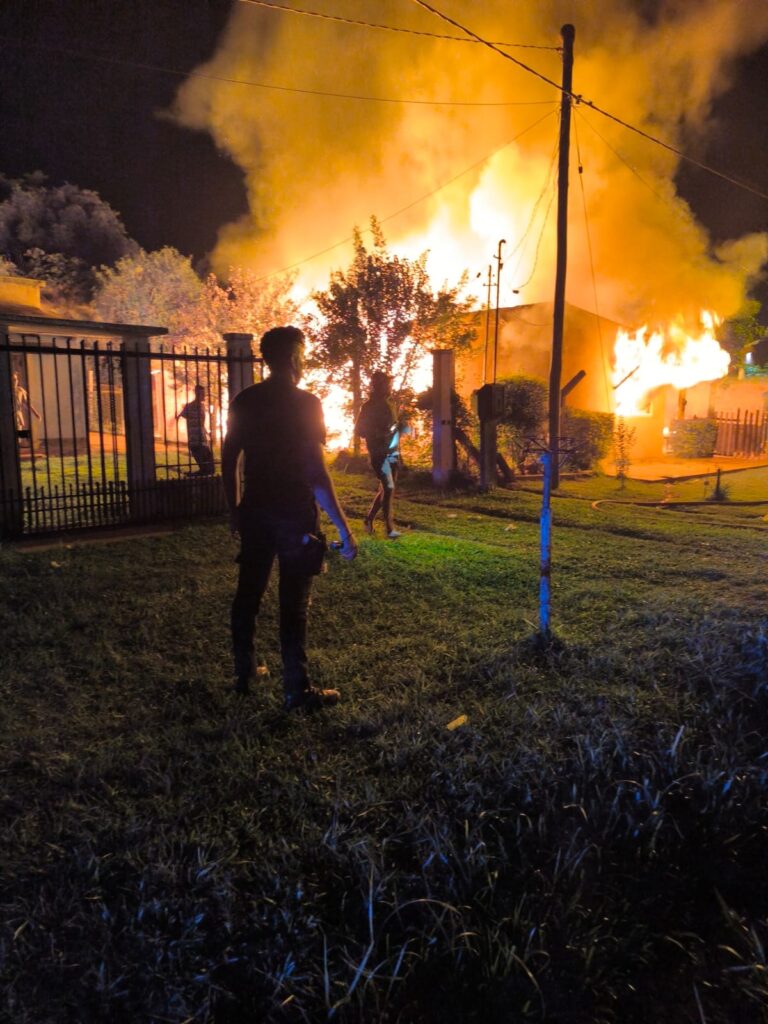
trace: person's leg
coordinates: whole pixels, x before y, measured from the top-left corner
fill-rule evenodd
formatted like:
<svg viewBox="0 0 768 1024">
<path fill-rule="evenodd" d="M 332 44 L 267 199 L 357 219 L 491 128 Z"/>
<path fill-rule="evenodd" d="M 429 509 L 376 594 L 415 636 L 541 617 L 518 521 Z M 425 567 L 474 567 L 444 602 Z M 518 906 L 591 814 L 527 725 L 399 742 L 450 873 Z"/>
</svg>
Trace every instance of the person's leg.
<svg viewBox="0 0 768 1024">
<path fill-rule="evenodd" d="M 189 475 L 197 476 L 201 474 L 201 470 L 202 466 L 201 463 L 200 446 L 196 444 L 189 444 L 189 453 L 191 457 L 197 465 L 197 470 L 190 469 Z"/>
<path fill-rule="evenodd" d="M 287 559 L 280 556 L 279 606 L 280 622 L 280 639 L 283 668 L 284 691 L 287 698 L 307 691 L 310 686 L 305 646 L 306 642 L 308 611 L 313 577 L 305 574 Z"/>
<path fill-rule="evenodd" d="M 385 492 L 383 470 L 386 460 L 386 452 L 383 450 L 374 449 L 369 451 L 371 467 L 375 474 L 378 481 L 378 488 L 376 492 L 372 503 L 364 521 L 365 528 L 368 533 L 373 533 L 373 529 L 374 521 L 384 502 Z"/>
<path fill-rule="evenodd" d="M 210 476 L 214 475 L 215 469 L 213 453 L 211 449 L 208 445 L 201 445 L 199 448 L 197 458 L 200 469 L 200 475 L 206 476 Z"/>
<path fill-rule="evenodd" d="M 389 535 L 396 534 L 394 521 L 393 502 L 395 489 L 397 466 L 388 460 L 385 460 L 382 472 L 383 480 L 382 484 L 383 490 L 383 509 L 387 533 Z"/>
<path fill-rule="evenodd" d="M 239 579 L 231 610 L 231 623 L 236 689 L 240 692 L 247 692 L 249 682 L 254 674 L 253 656 L 254 652 L 253 640 L 256 620 L 262 598 L 268 583 L 275 554 L 274 542 L 253 526 L 248 526 L 241 530 L 242 544 L 239 559 Z"/>
<path fill-rule="evenodd" d="M 382 505 L 384 498 L 384 489 L 381 483 L 379 483 L 378 489 L 374 497 L 373 501 L 364 521 L 367 531 L 372 533 L 374 520 Z"/>
</svg>

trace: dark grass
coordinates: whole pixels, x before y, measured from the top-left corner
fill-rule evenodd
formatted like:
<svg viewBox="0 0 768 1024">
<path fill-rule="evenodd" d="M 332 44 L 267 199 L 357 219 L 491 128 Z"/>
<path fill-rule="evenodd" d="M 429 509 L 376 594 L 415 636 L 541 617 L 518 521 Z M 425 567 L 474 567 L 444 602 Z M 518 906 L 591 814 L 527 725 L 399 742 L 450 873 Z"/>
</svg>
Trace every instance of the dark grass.
<svg viewBox="0 0 768 1024">
<path fill-rule="evenodd" d="M 751 1022 L 768 1020 L 766 839 L 768 772 L 768 618 L 765 611 L 766 523 L 721 510 L 712 522 L 681 511 L 592 506 L 574 498 L 555 500 L 554 643 L 537 643 L 538 497 L 530 493 L 438 494 L 405 482 L 398 511 L 411 528 L 401 541 L 366 540 L 354 565 L 335 559 L 314 590 L 310 654 L 318 683 L 342 688 L 345 702 L 324 716 L 287 718 L 280 712 L 274 592 L 266 599 L 259 649 L 273 677 L 246 701 L 231 694 L 226 617 L 234 581 L 233 546 L 221 524 L 184 528 L 170 535 L 35 553 L 0 551 L 2 846 L 2 1005 L 5 1019 L 23 1024 L 106 1021 L 595 1022 Z M 368 506 L 370 480 L 350 475 L 340 481 L 345 504 L 357 516 Z"/>
</svg>

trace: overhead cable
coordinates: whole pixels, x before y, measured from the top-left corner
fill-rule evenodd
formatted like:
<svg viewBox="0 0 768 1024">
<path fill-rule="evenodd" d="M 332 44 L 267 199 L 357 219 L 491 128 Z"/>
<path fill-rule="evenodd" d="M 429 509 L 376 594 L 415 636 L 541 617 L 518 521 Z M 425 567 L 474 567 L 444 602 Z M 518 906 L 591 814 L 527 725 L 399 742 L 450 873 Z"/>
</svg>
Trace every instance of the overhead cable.
<svg viewBox="0 0 768 1024">
<path fill-rule="evenodd" d="M 598 113 L 651 142 L 673 153 L 683 160 L 763 199 L 768 199 L 768 194 L 750 185 L 688 155 L 678 148 L 658 138 L 602 108 L 593 101 L 563 89 L 562 85 L 542 74 L 499 48 L 496 44 L 484 39 L 472 30 L 451 18 L 424 0 L 412 0 L 418 5 L 429 11 L 439 18 L 457 27 L 479 42 L 526 71 L 532 74 L 570 98 L 573 103 L 582 104 L 594 110 Z"/>
<path fill-rule="evenodd" d="M 278 11 L 346 24 L 354 26 L 387 31 L 456 42 L 471 43 L 476 43 L 479 41 L 465 36 L 455 36 L 361 20 L 311 10 L 296 8 L 269 0 L 238 0 L 238 2 Z M 536 49 L 560 52 L 562 47 L 502 41 L 497 41 L 495 45 L 513 48 Z"/>
<path fill-rule="evenodd" d="M 425 100 L 370 96 L 268 84 L 249 80 L 231 78 L 194 70 L 186 71 L 97 54 L 69 49 L 64 47 L 16 40 L 0 35 L 0 43 L 18 47 L 22 49 L 37 49 L 61 54 L 77 59 L 86 59 L 113 65 L 171 75 L 182 78 L 200 78 L 224 83 L 282 92 L 376 103 L 435 106 L 496 107 L 529 106 L 548 104 L 552 101 L 481 101 Z"/>
<path fill-rule="evenodd" d="M 593 291 L 597 331 L 601 355 L 601 360 L 607 407 L 610 408 L 611 398 L 607 372 L 607 365 L 598 299 L 597 281 L 595 272 L 593 252 L 584 183 L 583 163 L 581 155 L 577 119 L 574 119 L 574 131 L 577 154 L 577 162 L 581 193 L 588 252 Z"/>
</svg>

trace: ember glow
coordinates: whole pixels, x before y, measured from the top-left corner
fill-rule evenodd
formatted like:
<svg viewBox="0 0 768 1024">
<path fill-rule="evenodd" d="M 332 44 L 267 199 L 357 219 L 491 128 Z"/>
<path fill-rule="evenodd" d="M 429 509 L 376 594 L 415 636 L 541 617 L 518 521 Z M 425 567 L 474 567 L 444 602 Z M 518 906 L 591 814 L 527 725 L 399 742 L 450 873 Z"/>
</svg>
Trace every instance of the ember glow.
<svg viewBox="0 0 768 1024">
<path fill-rule="evenodd" d="M 613 385 L 616 403 L 615 412 L 622 416 L 639 416 L 648 414 L 650 399 L 654 390 L 666 385 L 682 390 L 701 382 L 721 379 L 728 371 L 730 356 L 719 344 L 714 335 L 715 330 L 720 321 L 716 314 L 704 311 L 701 316 L 698 333 L 688 333 L 681 320 L 649 333 L 647 325 L 632 333 L 624 330 L 618 330 L 614 351 Z"/>
</svg>

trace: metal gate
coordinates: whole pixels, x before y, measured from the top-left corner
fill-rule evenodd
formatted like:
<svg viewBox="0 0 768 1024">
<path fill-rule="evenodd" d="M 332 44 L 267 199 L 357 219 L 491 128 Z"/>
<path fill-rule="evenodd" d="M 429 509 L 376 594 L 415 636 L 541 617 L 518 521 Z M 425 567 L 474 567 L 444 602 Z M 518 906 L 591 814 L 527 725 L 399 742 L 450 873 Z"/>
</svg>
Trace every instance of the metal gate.
<svg viewBox="0 0 768 1024">
<path fill-rule="evenodd" d="M 165 332 L 159 328 L 88 324 L 89 334 L 43 332 L 38 326 L 41 318 L 34 318 L 35 332 L 8 324 L 0 337 L 0 527 L 4 536 L 19 536 L 216 513 L 225 509 L 219 468 L 229 397 L 253 380 L 254 362 L 250 347 L 250 335 L 229 335 L 222 350 L 173 347 L 149 341 L 149 336 Z M 82 326 L 82 322 L 49 321 L 53 325 Z"/>
</svg>

